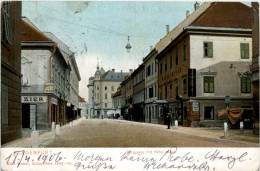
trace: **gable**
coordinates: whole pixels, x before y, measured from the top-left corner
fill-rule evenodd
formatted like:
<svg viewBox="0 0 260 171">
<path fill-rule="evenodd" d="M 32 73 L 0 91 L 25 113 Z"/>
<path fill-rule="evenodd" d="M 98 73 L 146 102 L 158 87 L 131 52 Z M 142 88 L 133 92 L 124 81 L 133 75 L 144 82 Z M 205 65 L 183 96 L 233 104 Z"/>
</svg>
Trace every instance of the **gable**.
<svg viewBox="0 0 260 171">
<path fill-rule="evenodd" d="M 252 22 L 251 8 L 239 2 L 214 2 L 207 10 L 193 22 L 190 26 L 214 27 L 237 28 L 242 28 L 251 29 L 252 27 L 251 21 Z"/>
</svg>

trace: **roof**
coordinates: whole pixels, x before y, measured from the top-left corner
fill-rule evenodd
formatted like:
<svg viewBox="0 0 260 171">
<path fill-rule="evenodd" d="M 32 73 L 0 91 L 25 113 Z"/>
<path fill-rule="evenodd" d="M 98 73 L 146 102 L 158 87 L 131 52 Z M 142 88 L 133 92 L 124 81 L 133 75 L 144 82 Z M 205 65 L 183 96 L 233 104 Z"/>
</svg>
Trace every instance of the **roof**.
<svg viewBox="0 0 260 171">
<path fill-rule="evenodd" d="M 121 88 L 122 87 L 118 88 L 117 92 L 113 95 L 113 97 L 117 97 L 117 96 L 121 95 Z"/>
<path fill-rule="evenodd" d="M 251 16 L 250 8 L 242 3 L 238 2 L 205 2 L 195 11 L 188 17 L 184 20 L 176 27 L 165 37 L 158 43 L 156 44 L 156 48 L 158 52 L 157 59 L 161 57 L 163 53 L 165 53 L 168 47 L 176 42 L 175 40 L 188 30 L 194 29 L 203 30 L 207 30 L 211 29 L 213 31 L 225 31 L 229 32 L 234 31 L 242 31 L 246 32 L 250 31 L 250 26 L 252 25 L 247 22 L 243 21 L 246 20 L 250 20 L 251 23 L 250 15 Z M 229 24 L 234 22 L 237 24 Z M 244 19 L 243 20 L 239 19 L 240 17 Z M 227 19 L 229 17 L 233 20 Z M 168 39 L 171 38 L 171 40 Z"/>
<path fill-rule="evenodd" d="M 135 70 L 134 71 L 131 75 L 133 76 L 137 75 L 140 71 L 142 71 L 143 68 L 144 70 L 144 66 L 143 62 L 140 66 L 139 64 L 139 67 Z"/>
<path fill-rule="evenodd" d="M 235 28 L 240 28 L 251 29 L 252 27 L 252 21 L 251 8 L 248 6 L 240 2 L 213 2 L 210 7 L 206 9 L 206 11 L 195 20 L 191 25 L 192 26 L 216 27 Z"/>
<path fill-rule="evenodd" d="M 78 96 L 78 102 L 86 102 L 85 99 L 80 96 Z"/>
<path fill-rule="evenodd" d="M 22 20 L 21 25 L 21 41 L 39 42 L 54 42 L 50 39 L 37 29 L 32 26 L 26 22 L 27 20 L 26 21 Z"/>
<path fill-rule="evenodd" d="M 158 42 L 155 46 L 155 48 L 158 52 L 159 53 L 173 40 L 188 26 L 194 22 L 201 14 L 206 11 L 211 4 L 213 2 L 205 2 L 196 10 L 189 16 L 178 25 L 168 34 Z"/>
<path fill-rule="evenodd" d="M 124 78 L 125 76 L 131 74 L 128 72 L 113 72 L 110 70 L 108 71 L 104 74 L 103 73 L 102 80 L 103 81 L 116 81 L 120 82 L 124 81 Z"/>
<path fill-rule="evenodd" d="M 24 21 L 32 27 L 38 31 L 41 32 L 26 16 L 22 16 L 22 20 Z"/>
<path fill-rule="evenodd" d="M 69 47 L 53 34 L 54 33 L 48 32 L 43 32 L 44 36 L 45 35 L 52 40 L 58 44 L 59 49 L 60 49 L 62 54 L 65 58 L 65 60 L 68 64 L 69 56 L 73 54 L 73 52 L 69 50 Z"/>
</svg>

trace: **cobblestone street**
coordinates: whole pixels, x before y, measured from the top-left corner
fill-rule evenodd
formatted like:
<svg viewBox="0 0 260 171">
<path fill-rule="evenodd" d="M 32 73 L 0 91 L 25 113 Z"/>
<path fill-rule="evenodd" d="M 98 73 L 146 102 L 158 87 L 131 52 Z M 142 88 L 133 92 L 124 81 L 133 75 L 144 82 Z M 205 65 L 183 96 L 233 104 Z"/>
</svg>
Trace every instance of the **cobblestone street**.
<svg viewBox="0 0 260 171">
<path fill-rule="evenodd" d="M 61 130 L 61 138 L 53 141 L 45 147 L 175 147 L 173 146 L 182 147 L 258 147 L 259 137 L 255 135 L 251 135 L 253 130 L 246 130 L 244 134 L 240 135 L 238 130 L 229 130 L 229 137 L 227 140 L 222 138 L 223 134 L 223 130 L 219 129 L 205 129 L 180 127 L 168 130 L 166 125 L 151 124 L 132 122 L 121 120 L 103 120 L 94 119 L 90 120 L 84 120 L 72 127 L 66 127 Z"/>
</svg>

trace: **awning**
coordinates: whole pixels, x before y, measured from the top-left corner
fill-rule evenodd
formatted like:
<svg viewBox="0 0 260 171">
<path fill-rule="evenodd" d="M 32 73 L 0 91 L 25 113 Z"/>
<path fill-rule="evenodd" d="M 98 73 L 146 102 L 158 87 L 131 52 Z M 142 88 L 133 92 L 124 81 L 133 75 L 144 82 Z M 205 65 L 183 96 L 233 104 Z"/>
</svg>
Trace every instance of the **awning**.
<svg viewBox="0 0 260 171">
<path fill-rule="evenodd" d="M 228 117 L 229 121 L 234 125 L 241 117 L 244 111 L 244 110 L 248 110 L 249 109 L 237 108 L 232 108 L 234 109 L 229 109 Z M 228 110 L 226 109 L 221 109 L 223 110 L 219 110 L 218 113 L 218 118 L 222 118 L 227 116 L 227 112 Z"/>
<path fill-rule="evenodd" d="M 154 100 L 153 103 L 164 104 L 168 103 L 168 101 L 164 100 Z"/>
</svg>

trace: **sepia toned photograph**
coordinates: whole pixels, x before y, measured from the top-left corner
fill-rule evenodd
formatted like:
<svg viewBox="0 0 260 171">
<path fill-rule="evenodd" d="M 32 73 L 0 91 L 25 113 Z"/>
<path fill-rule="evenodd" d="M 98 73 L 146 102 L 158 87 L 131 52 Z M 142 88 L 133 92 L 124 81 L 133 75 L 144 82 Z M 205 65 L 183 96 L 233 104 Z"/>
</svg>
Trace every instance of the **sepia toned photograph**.
<svg viewBox="0 0 260 171">
<path fill-rule="evenodd" d="M 87 170 L 180 170 L 242 170 L 246 168 L 257 171 L 260 167 L 259 152 L 259 2 L 209 1 L 87 1 L 1 1 L 1 164 L 2 170 Z M 114 161 L 127 162 L 119 164 Z"/>
</svg>

